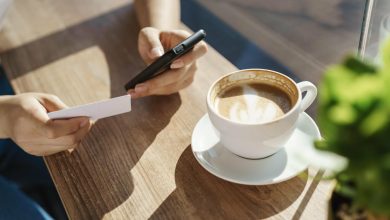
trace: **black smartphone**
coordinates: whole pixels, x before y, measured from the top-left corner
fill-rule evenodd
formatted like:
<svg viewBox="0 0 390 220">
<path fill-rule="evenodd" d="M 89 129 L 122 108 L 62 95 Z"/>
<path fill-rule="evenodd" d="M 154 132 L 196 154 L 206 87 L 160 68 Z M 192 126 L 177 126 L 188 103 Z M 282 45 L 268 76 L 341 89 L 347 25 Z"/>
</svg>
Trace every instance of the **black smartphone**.
<svg viewBox="0 0 390 220">
<path fill-rule="evenodd" d="M 125 90 L 133 89 L 138 84 L 146 81 L 162 73 L 166 70 L 169 69 L 172 62 L 181 56 L 192 50 L 195 45 L 206 37 L 206 34 L 204 30 L 200 30 L 195 33 L 180 43 L 160 57 L 132 79 L 125 85 Z"/>
</svg>

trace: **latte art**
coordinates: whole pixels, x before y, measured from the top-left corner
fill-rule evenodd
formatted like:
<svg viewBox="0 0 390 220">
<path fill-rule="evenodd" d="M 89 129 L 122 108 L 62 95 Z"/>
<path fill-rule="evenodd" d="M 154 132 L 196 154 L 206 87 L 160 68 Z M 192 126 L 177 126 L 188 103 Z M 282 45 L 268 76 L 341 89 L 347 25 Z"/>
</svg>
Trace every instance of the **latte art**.
<svg viewBox="0 0 390 220">
<path fill-rule="evenodd" d="M 282 91 L 276 87 L 263 84 L 244 84 L 242 85 L 238 85 L 221 92 L 215 100 L 215 107 L 219 114 L 234 121 L 242 123 L 262 123 L 271 121 L 282 116 L 291 109 L 291 103 L 289 97 Z"/>
<path fill-rule="evenodd" d="M 243 88 L 243 95 L 244 103 L 239 102 L 235 102 L 230 109 L 229 114 L 229 118 L 236 121 L 247 123 L 264 122 L 270 119 L 276 118 L 284 114 L 282 110 L 279 106 L 265 98 L 260 96 L 256 90 L 250 87 L 245 85 Z"/>
</svg>

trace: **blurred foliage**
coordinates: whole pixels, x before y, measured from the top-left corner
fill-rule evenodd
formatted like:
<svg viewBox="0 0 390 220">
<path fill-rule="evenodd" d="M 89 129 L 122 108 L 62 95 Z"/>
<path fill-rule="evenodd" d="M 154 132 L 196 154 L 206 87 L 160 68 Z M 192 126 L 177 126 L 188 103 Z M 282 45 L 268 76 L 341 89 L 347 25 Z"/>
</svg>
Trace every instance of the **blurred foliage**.
<svg viewBox="0 0 390 220">
<path fill-rule="evenodd" d="M 316 143 L 317 149 L 333 152 L 348 159 L 348 165 L 344 170 L 336 174 L 337 185 L 336 190 L 352 199 L 354 207 L 367 209 L 376 214 L 390 217 L 390 41 L 382 48 L 382 64 L 377 66 L 354 57 L 347 57 L 344 62 L 328 69 L 319 90 L 319 123 L 324 139 Z"/>
</svg>

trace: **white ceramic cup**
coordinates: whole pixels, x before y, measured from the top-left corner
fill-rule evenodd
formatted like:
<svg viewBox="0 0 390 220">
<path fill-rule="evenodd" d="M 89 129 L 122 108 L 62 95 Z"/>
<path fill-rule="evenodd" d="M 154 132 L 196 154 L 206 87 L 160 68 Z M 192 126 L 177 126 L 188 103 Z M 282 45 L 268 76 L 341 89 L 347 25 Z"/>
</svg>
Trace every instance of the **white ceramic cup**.
<svg viewBox="0 0 390 220">
<path fill-rule="evenodd" d="M 278 152 L 288 140 L 296 128 L 299 115 L 309 107 L 315 99 L 317 94 L 317 88 L 311 83 L 307 81 L 296 83 L 288 77 L 280 73 L 271 70 L 261 69 L 246 69 L 233 72 L 223 76 L 213 83 L 208 92 L 207 97 L 207 104 L 209 117 L 220 139 L 221 144 L 233 153 L 239 156 L 252 159 L 264 158 Z M 271 121 L 260 123 L 243 123 L 231 120 L 221 115 L 215 107 L 215 99 L 219 92 L 236 84 L 241 84 L 248 82 L 254 82 L 263 83 L 274 86 L 280 89 L 289 96 L 292 101 L 292 108 L 283 115 Z M 302 92 L 306 92 L 305 98 L 302 98 Z"/>
</svg>

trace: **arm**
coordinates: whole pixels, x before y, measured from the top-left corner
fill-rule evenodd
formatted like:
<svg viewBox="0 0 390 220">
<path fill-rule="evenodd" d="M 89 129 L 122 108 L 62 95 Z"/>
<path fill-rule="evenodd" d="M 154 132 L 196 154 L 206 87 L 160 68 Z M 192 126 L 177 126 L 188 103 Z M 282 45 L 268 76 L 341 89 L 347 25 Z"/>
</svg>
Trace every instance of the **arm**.
<svg viewBox="0 0 390 220">
<path fill-rule="evenodd" d="M 180 0 L 135 0 L 135 5 L 137 17 L 141 28 L 148 27 L 154 27 L 161 30 L 168 29 L 177 29 L 180 24 Z"/>
</svg>

